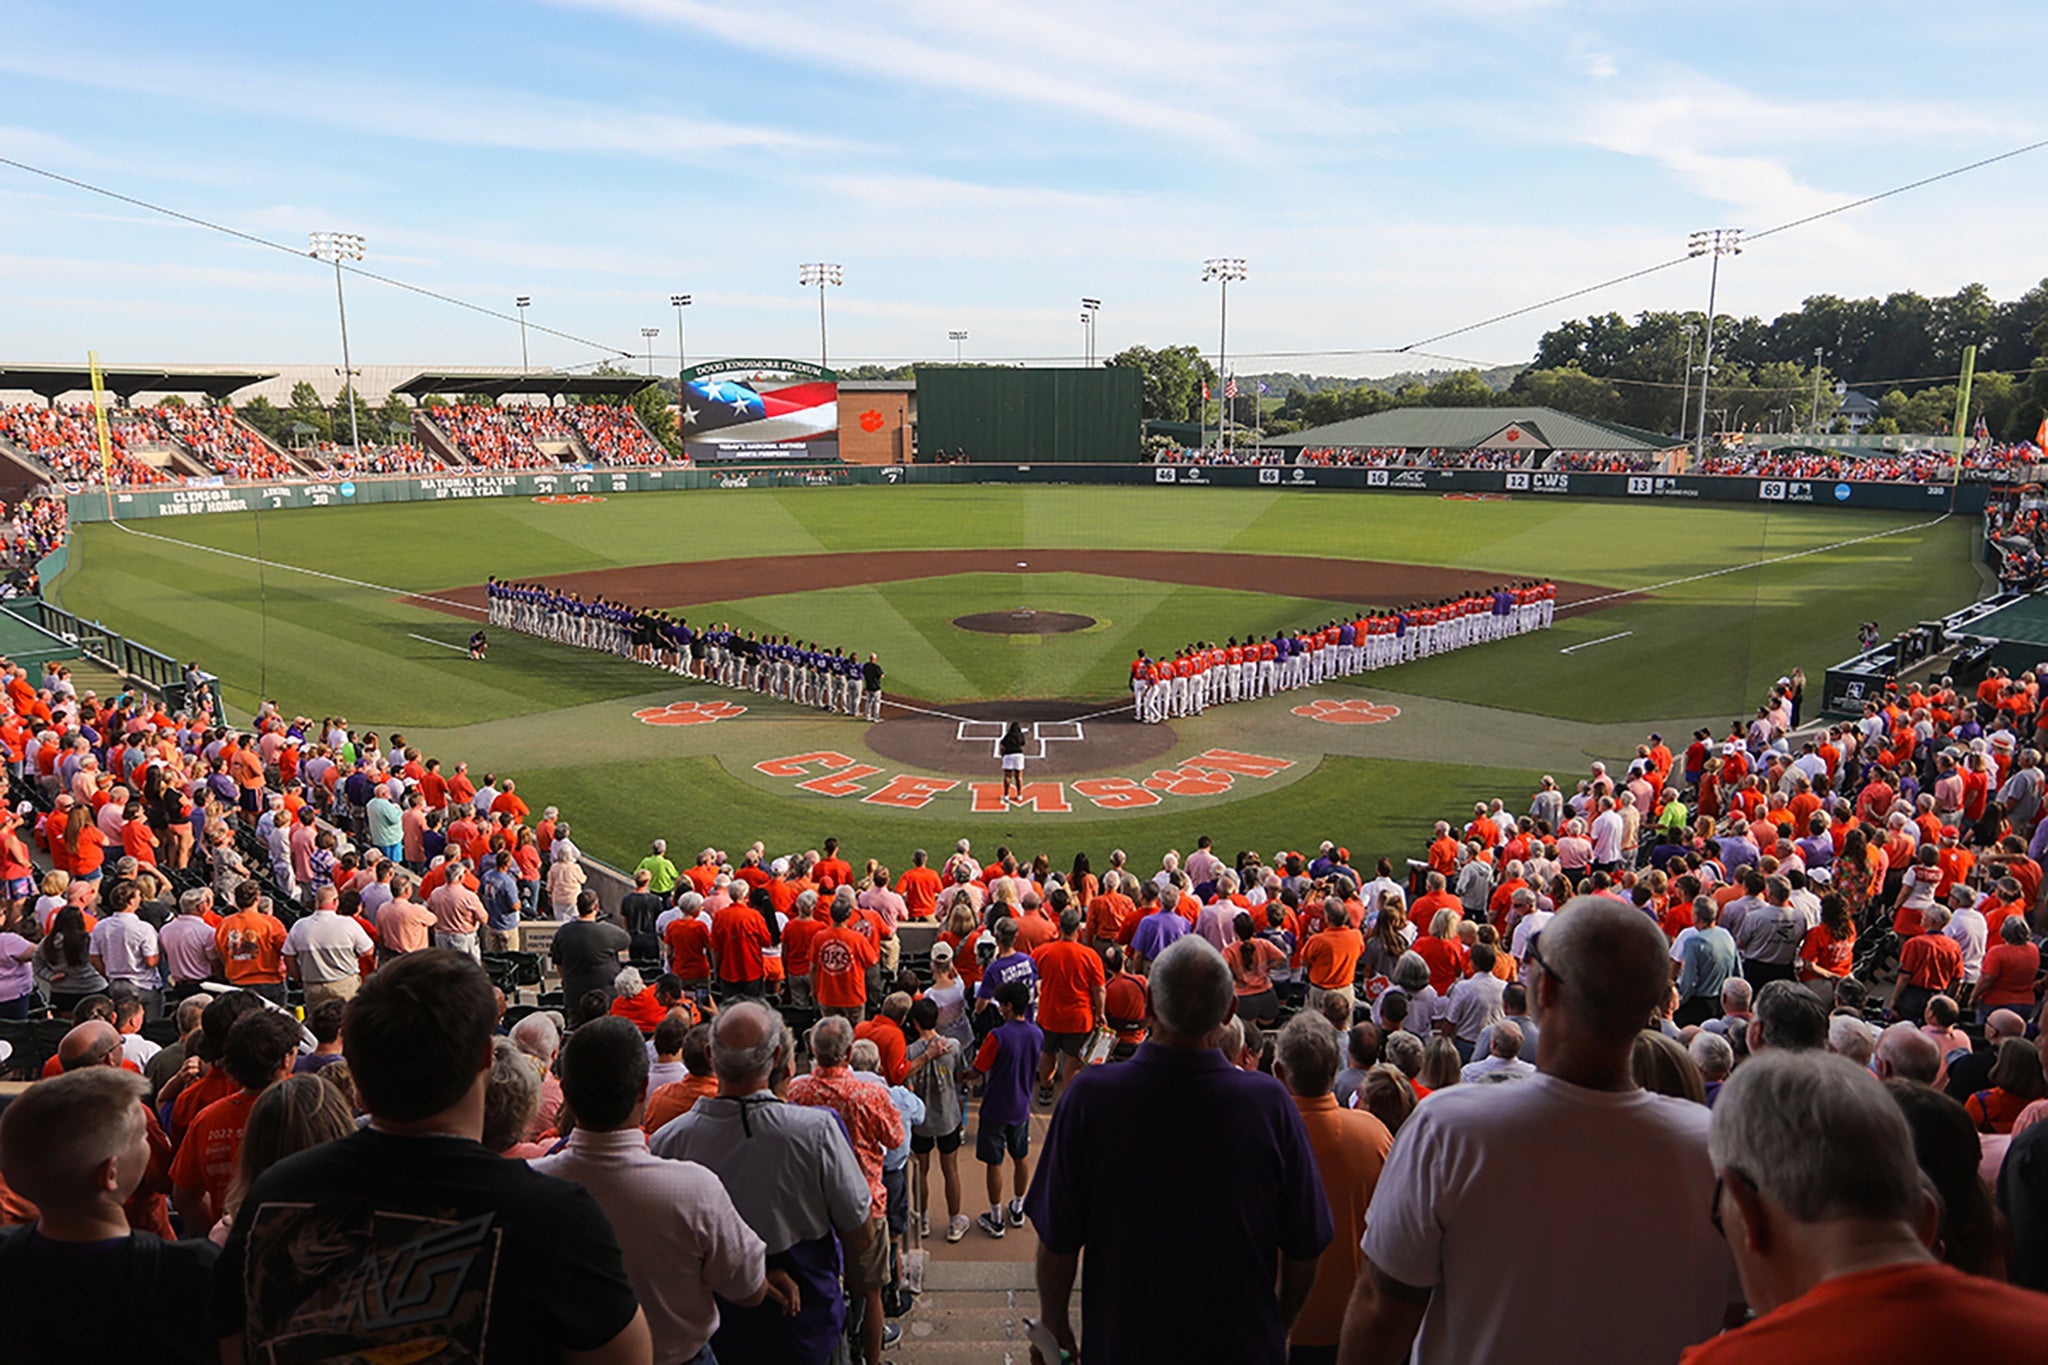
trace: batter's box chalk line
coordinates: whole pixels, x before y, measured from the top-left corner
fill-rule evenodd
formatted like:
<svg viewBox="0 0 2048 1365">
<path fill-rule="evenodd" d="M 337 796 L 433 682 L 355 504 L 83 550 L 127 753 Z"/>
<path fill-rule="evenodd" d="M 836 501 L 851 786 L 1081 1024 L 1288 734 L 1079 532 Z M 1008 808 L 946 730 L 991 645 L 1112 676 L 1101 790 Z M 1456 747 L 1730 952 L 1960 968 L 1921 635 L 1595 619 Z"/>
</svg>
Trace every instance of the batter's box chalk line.
<svg viewBox="0 0 2048 1365">
<path fill-rule="evenodd" d="M 1085 740 L 1085 728 L 1079 720 L 1035 722 L 1031 725 L 1032 738 L 1036 745 L 1036 753 L 1026 750 L 1026 757 L 1042 760 L 1048 756 L 1046 747 L 1049 742 L 1077 742 Z M 979 720 L 961 720 L 956 727 L 956 743 L 988 743 L 992 757 L 1000 757 L 1000 740 L 1008 728 L 1005 722 Z"/>
</svg>

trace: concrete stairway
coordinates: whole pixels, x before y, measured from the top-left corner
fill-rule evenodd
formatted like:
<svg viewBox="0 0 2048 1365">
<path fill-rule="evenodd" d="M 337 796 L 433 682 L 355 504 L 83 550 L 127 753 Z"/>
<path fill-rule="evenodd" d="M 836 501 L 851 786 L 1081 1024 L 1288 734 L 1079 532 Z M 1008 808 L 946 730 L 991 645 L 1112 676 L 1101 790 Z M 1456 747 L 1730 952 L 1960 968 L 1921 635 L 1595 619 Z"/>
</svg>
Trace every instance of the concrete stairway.
<svg viewBox="0 0 2048 1365">
<path fill-rule="evenodd" d="M 1038 1316 L 1033 1267 L 1029 1261 L 933 1261 L 927 1268 L 924 1290 L 913 1313 L 899 1320 L 904 1335 L 884 1357 L 901 1365 L 1028 1365 L 1032 1354 L 1023 1318 Z M 1079 1298 L 1077 1291 L 1072 1310 L 1078 1322 Z"/>
</svg>

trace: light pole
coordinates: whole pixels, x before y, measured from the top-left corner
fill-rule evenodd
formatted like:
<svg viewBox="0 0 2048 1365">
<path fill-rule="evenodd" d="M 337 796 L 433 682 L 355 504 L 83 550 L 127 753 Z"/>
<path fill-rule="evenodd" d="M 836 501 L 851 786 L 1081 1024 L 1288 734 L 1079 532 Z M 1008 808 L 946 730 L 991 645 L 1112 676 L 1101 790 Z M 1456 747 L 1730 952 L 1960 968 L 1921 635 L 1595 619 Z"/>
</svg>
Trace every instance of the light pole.
<svg viewBox="0 0 2048 1365">
<path fill-rule="evenodd" d="M 526 378 L 530 371 L 528 353 L 526 311 L 531 302 L 530 296 L 515 296 L 515 304 L 519 318 L 522 353 L 522 379 Z"/>
<path fill-rule="evenodd" d="M 948 337 L 955 345 L 956 351 L 956 365 L 961 363 L 962 357 L 962 344 L 968 336 L 968 332 L 964 330 L 949 330 Z"/>
<path fill-rule="evenodd" d="M 353 372 L 350 360 L 342 279 L 342 263 L 346 260 L 362 260 L 365 254 L 365 239 L 361 234 L 330 232 L 310 233 L 310 256 L 334 264 L 343 358 L 344 391 L 349 413 L 352 452 L 360 454 L 355 398 L 353 390 Z"/>
<path fill-rule="evenodd" d="M 843 266 L 833 263 L 816 262 L 800 264 L 800 284 L 805 287 L 816 286 L 819 293 L 821 368 L 829 369 L 827 336 L 825 291 L 827 285 L 838 286 L 843 285 Z"/>
<path fill-rule="evenodd" d="M 1824 352 L 1824 348 L 1816 346 L 1814 350 L 1812 415 L 1810 421 L 1811 429 L 1815 434 L 1819 434 L 1818 415 L 1818 406 L 1820 395 L 1821 363 Z"/>
<path fill-rule="evenodd" d="M 1081 301 L 1082 314 L 1081 319 L 1086 329 L 1085 364 L 1090 368 L 1094 368 L 1096 355 L 1095 336 L 1096 316 L 1102 305 L 1099 299 L 1083 297 Z"/>
<path fill-rule="evenodd" d="M 1703 462 L 1707 396 L 1711 373 L 1711 358 L 1718 280 L 1718 266 L 1721 256 L 1740 254 L 1741 229 L 1718 228 L 1692 233 L 1688 245 L 1688 256 L 1711 255 L 1710 290 L 1702 357 L 1702 396 L 1696 437 L 1695 464 Z"/>
<path fill-rule="evenodd" d="M 1682 439 L 1689 411 L 1690 379 L 1693 371 L 1692 360 L 1694 338 L 1698 335 L 1698 329 L 1694 324 L 1686 323 L 1680 329 L 1686 339 L 1687 348 L 1685 366 L 1682 376 L 1681 389 L 1681 414 L 1677 430 Z"/>
<path fill-rule="evenodd" d="M 644 327 L 640 329 L 640 334 L 647 344 L 647 374 L 651 379 L 653 375 L 652 362 L 653 343 L 659 334 L 659 329 L 654 327 Z"/>
<path fill-rule="evenodd" d="M 691 305 L 693 300 L 690 294 L 671 294 L 669 303 L 677 310 L 678 326 L 678 352 L 679 374 L 687 368 L 685 350 L 684 318 L 683 309 Z"/>
<path fill-rule="evenodd" d="M 1217 369 L 1218 383 L 1227 386 L 1226 371 L 1227 345 L 1227 290 L 1229 282 L 1244 280 L 1249 272 L 1245 258 L 1210 258 L 1204 262 L 1202 278 L 1204 282 L 1215 281 L 1219 283 L 1219 345 Z M 1228 448 L 1230 419 L 1228 398 L 1221 398 L 1222 405 L 1219 429 L 1219 443 Z"/>
</svg>

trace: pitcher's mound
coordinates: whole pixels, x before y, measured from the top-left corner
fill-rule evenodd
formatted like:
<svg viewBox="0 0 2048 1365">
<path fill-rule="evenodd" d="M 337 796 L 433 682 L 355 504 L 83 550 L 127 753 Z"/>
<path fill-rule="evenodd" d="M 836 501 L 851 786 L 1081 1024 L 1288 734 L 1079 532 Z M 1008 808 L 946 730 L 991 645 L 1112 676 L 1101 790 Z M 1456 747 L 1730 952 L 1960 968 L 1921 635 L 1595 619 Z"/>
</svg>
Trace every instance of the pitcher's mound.
<svg viewBox="0 0 2048 1365">
<path fill-rule="evenodd" d="M 1079 631 L 1096 624 L 1095 618 L 1080 614 L 1032 610 L 1027 608 L 1011 611 L 977 613 L 954 618 L 951 624 L 958 628 L 975 632 L 1008 635 L 1037 635 L 1046 636 Z"/>
</svg>

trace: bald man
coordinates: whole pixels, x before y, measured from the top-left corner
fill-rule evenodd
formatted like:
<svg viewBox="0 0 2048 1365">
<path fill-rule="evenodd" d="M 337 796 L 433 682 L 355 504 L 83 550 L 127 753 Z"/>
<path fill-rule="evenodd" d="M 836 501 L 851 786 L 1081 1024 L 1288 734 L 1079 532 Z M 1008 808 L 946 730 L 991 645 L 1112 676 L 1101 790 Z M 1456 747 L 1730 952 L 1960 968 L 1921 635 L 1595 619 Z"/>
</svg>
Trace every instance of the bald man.
<svg viewBox="0 0 2048 1365">
<path fill-rule="evenodd" d="M 125 1198 L 124 1210 L 129 1226 L 138 1231 L 153 1233 L 167 1240 L 175 1237 L 167 1196 L 173 1191 L 169 1171 L 172 1156 L 171 1145 L 145 1093 L 140 1104 L 143 1131 L 149 1151 L 145 1175 Z M 125 1070 L 132 1074 L 137 1070 L 124 1056 L 121 1033 L 112 1023 L 94 1018 L 72 1028 L 60 1042 L 56 1058 L 63 1074 L 94 1069 Z"/>
<path fill-rule="evenodd" d="M 1715 1179 L 1707 1151 L 1709 1110 L 1639 1089 L 1630 1072 L 1633 1043 L 1670 987 L 1668 945 L 1654 922 L 1625 902 L 1602 895 L 1573 898 L 1529 945 L 1524 968 L 1538 1034 L 1537 1074 L 1513 1085 L 1458 1085 L 1438 1092 L 1407 1121 L 1368 1210 L 1363 1248 L 1367 1257 L 1345 1319 L 1339 1359 L 1348 1365 L 1395 1364 L 1412 1352 L 1416 1365 L 1570 1360 L 1588 1365 L 1674 1359 L 1730 1322 L 1732 1264 L 1710 1221 Z M 1581 1294 L 1588 1283 L 1624 1312 L 1586 1314 Z M 1546 1255 L 1527 1256 L 1531 1238 L 1541 1239 Z"/>
</svg>

